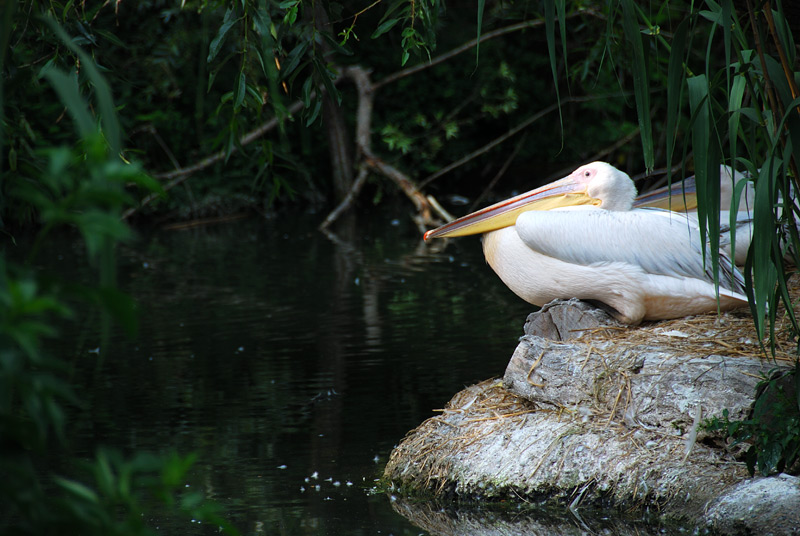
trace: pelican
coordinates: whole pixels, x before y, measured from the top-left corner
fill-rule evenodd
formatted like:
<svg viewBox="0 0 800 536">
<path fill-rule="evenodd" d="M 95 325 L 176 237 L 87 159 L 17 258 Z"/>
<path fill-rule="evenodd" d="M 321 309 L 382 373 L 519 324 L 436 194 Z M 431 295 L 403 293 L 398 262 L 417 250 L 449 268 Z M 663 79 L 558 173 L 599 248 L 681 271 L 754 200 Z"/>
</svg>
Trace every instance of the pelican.
<svg viewBox="0 0 800 536">
<path fill-rule="evenodd" d="M 696 222 L 685 214 L 654 209 L 632 209 L 636 190 L 629 176 L 604 162 L 594 162 L 579 168 L 563 179 L 480 210 L 425 233 L 424 240 L 484 233 L 483 248 L 487 262 L 507 286 L 522 299 L 539 307 L 557 298 L 577 298 L 595 303 L 607 310 L 621 322 L 634 325 L 644 320 L 667 319 L 738 307 L 748 303 L 743 291 L 743 278 L 724 254 L 720 254 L 719 295 L 715 287 L 713 273 L 705 265 Z"/>
</svg>

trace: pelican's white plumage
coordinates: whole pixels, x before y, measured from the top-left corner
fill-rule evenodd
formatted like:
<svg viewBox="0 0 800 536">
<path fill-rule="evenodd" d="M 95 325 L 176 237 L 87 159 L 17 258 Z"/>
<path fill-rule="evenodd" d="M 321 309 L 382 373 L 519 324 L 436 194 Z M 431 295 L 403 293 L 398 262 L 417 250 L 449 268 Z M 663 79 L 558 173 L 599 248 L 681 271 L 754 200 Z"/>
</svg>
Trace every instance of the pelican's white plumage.
<svg viewBox="0 0 800 536">
<path fill-rule="evenodd" d="M 753 234 L 753 214 L 755 194 L 753 183 L 749 181 L 745 175 L 725 165 L 720 165 L 720 237 L 724 241 L 722 246 L 725 253 L 735 261 L 736 265 L 744 265 Z M 633 204 L 634 208 L 650 207 L 685 212 L 696 218 L 697 208 L 697 193 L 695 177 L 691 175 L 679 183 L 666 186 L 636 197 Z M 746 181 L 741 189 L 736 213 L 732 213 L 734 193 L 734 188 L 742 181 Z"/>
<path fill-rule="evenodd" d="M 654 209 L 630 209 L 636 192 L 630 177 L 608 164 L 596 162 L 580 168 L 564 179 L 463 217 L 426 234 L 425 238 L 463 235 L 484 232 L 484 251 L 487 261 L 507 286 L 524 300 L 539 306 L 557 298 L 576 298 L 598 302 L 623 322 L 636 324 L 644 320 L 666 319 L 737 307 L 746 304 L 741 277 L 724 254 L 720 254 L 719 303 L 712 273 L 704 266 L 699 234 L 695 221 L 686 215 Z M 557 209 L 553 196 L 562 200 L 564 205 L 581 205 Z M 538 210 L 537 203 L 546 199 L 545 210 Z M 508 212 L 516 214 L 509 224 Z M 500 228 L 493 222 L 502 221 Z"/>
<path fill-rule="evenodd" d="M 673 318 L 717 310 L 713 273 L 704 267 L 697 229 L 692 220 L 684 215 L 647 209 L 618 212 L 590 209 L 580 211 L 560 210 L 525 212 L 518 217 L 516 225 L 488 233 L 484 236 L 484 253 L 489 264 L 508 287 L 524 300 L 538 306 L 557 298 L 575 297 L 604 303 L 619 320 L 634 325 L 641 321 Z M 728 309 L 742 305 L 747 301 L 741 293 L 741 279 L 730 280 L 732 269 L 726 257 L 721 257 L 720 308 Z"/>
</svg>

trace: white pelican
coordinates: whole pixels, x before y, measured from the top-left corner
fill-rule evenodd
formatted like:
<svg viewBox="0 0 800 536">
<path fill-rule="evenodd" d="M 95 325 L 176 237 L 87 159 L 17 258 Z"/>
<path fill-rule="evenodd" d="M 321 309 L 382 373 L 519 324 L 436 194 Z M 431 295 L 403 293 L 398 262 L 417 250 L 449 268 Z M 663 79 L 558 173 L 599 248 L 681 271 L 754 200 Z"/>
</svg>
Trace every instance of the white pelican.
<svg viewBox="0 0 800 536">
<path fill-rule="evenodd" d="M 746 304 L 742 277 L 724 254 L 720 254 L 719 302 L 711 272 L 704 265 L 698 230 L 695 222 L 684 214 L 653 209 L 631 209 L 636 190 L 628 175 L 603 162 L 595 162 L 581 167 L 563 179 L 483 209 L 425 233 L 425 239 L 484 233 L 483 246 L 486 260 L 505 284 L 522 299 L 540 307 L 556 298 L 577 298 L 598 303 L 623 323 L 637 324 L 644 320 L 666 319 L 738 307 Z"/>
</svg>

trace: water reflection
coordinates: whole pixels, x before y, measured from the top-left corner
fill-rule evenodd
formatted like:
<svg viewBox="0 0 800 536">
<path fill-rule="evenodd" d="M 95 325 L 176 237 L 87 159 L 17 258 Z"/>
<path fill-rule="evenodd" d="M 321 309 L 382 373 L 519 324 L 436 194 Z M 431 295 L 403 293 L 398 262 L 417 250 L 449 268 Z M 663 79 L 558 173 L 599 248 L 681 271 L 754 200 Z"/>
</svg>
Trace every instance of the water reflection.
<svg viewBox="0 0 800 536">
<path fill-rule="evenodd" d="M 681 534 L 687 534 L 687 530 L 676 527 L 672 529 L 654 524 L 641 519 L 624 519 L 619 516 L 609 517 L 599 510 L 574 512 L 564 509 L 547 508 L 543 506 L 525 505 L 488 510 L 475 508 L 469 509 L 442 506 L 429 503 L 416 503 L 395 498 L 392 505 L 397 512 L 414 523 L 418 527 L 435 536 L 488 536 L 492 535 L 515 536 L 576 536 L 590 534 L 612 534 L 616 536 L 639 536 Z"/>
<path fill-rule="evenodd" d="M 368 494 L 393 445 L 464 386 L 503 373 L 530 308 L 511 294 L 485 266 L 477 239 L 452 242 L 443 252 L 425 248 L 412 225 L 381 220 L 343 222 L 327 237 L 313 229 L 314 219 L 300 215 L 272 220 L 242 220 L 219 226 L 148 234 L 121 250 L 120 284 L 141 306 L 140 334 L 134 342 L 115 335 L 112 349 L 99 368 L 96 354 L 88 352 L 99 344 L 95 319 L 86 317 L 81 330 L 63 341 L 62 351 L 75 352 L 83 396 L 90 403 L 77 423 L 78 451 L 89 455 L 97 443 L 113 445 L 128 453 L 143 450 L 197 452 L 199 459 L 187 486 L 201 489 L 224 506 L 244 534 L 419 534 L 419 529 L 393 511 L 386 496 Z M 76 260 L 83 256 L 71 243 L 62 240 L 51 248 L 48 262 L 56 270 L 86 277 Z M 188 520 L 157 519 L 152 522 L 167 534 L 216 533 L 216 527 L 203 527 Z"/>
</svg>

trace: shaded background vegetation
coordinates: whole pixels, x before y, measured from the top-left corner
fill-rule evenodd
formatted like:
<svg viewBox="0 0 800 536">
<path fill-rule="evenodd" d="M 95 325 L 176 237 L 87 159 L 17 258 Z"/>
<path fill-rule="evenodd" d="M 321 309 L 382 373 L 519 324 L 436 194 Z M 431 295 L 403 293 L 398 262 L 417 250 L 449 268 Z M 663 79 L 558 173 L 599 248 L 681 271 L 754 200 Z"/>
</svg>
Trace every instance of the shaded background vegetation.
<svg viewBox="0 0 800 536">
<path fill-rule="evenodd" d="M 246 3 L 250 12 L 237 7 L 232 18 L 238 18 L 215 48 L 214 60 L 206 61 L 226 19 L 226 3 L 157 2 L 86 3 L 50 9 L 71 37 L 93 57 L 113 88 L 125 137 L 123 156 L 140 161 L 151 174 L 193 165 L 216 150 L 237 148 L 237 138 L 278 114 L 313 87 L 322 86 L 329 67 L 359 64 L 368 67 L 375 82 L 399 70 L 401 62 L 401 23 L 375 40 L 370 37 L 387 8 L 381 4 L 358 16 L 351 35 L 341 47 L 339 33 L 353 24 L 353 14 L 366 7 L 356 3 L 329 6 L 331 22 L 321 28 L 331 39 L 309 38 L 311 5 L 304 4 L 293 27 L 280 26 L 286 9 L 273 4 Z M 472 50 L 434 67 L 382 87 L 376 97 L 373 123 L 376 150 L 418 180 L 485 144 L 557 100 L 542 26 L 509 33 L 482 43 L 479 61 Z M 564 103 L 563 137 L 555 110 L 529 128 L 500 189 L 527 188 L 564 168 L 590 157 L 634 130 L 636 122 L 625 48 L 619 41 L 602 39 L 606 22 L 598 5 L 570 18 L 568 37 L 570 66 L 560 65 L 561 97 L 592 95 L 593 100 L 579 105 Z M 309 106 L 258 140 L 187 181 L 153 210 L 155 218 L 183 219 L 210 213 L 221 214 L 246 206 L 264 210 L 276 203 L 323 207 L 336 199 L 328 153 L 330 141 L 326 128 L 338 119 L 326 116 L 311 99 Z M 51 88 L 38 78 L 41 68 L 49 62 L 80 74 L 80 69 L 40 19 L 41 4 L 22 3 L 15 16 L 7 58 L 5 167 L 9 181 L 39 168 L 36 148 L 70 142 L 69 122 Z M 437 43 L 413 50 L 409 65 L 461 45 L 477 35 L 475 5 L 432 4 Z M 474 197 L 512 154 L 518 137 L 431 184 L 433 192 L 455 192 Z M 509 6 L 489 3 L 483 16 L 483 33 L 524 20 L 541 19 L 541 5 L 532 2 Z M 354 127 L 355 91 L 349 80 L 338 83 L 350 154 Z M 252 52 L 262 46 L 254 10 L 268 12 L 280 40 L 264 44 L 272 54 Z M 642 170 L 638 146 L 631 142 L 606 157 L 627 169 Z M 367 203 L 377 195 L 395 196 L 392 186 L 372 177 Z M 318 50 L 295 62 L 295 49 L 304 45 Z M 6 203 L 5 213 L 22 208 Z M 237 87 L 241 72 L 247 89 Z"/>
<path fill-rule="evenodd" d="M 171 494 L 192 458 L 126 460 L 101 451 L 88 471 L 92 485 L 62 478 L 39 487 L 39 473 L 66 430 L 62 405 L 79 403 L 60 372 L 64 365 L 41 350 L 41 338 L 53 335 L 56 318 L 70 318 L 72 300 L 86 301 L 135 332 L 134 304 L 115 290 L 114 246 L 132 235 L 123 218 L 142 226 L 251 212 L 302 210 L 318 219 L 345 197 L 363 168 L 369 171 L 353 212 L 377 205 L 404 217 L 417 211 L 406 201 L 397 181 L 373 166 L 376 159 L 395 167 L 417 191 L 437 197 L 456 213 L 486 194 L 490 197 L 537 186 L 589 160 L 604 159 L 638 177 L 655 168 L 674 169 L 675 178 L 697 171 L 702 221 L 713 244 L 719 226 L 718 167 L 722 161 L 748 171 L 756 182 L 756 244 L 745 268 L 756 324 L 765 335 L 781 301 L 791 315 L 783 261 L 786 242 L 798 243 L 792 182 L 797 180 L 795 155 L 800 150 L 792 18 L 781 3 L 687 2 L 469 2 L 444 4 L 436 0 L 376 2 L 242 1 L 43 2 L 32 0 L 2 4 L 1 59 L 0 215 L 5 247 L 22 247 L 27 263 L 0 263 L 1 343 L 4 472 L 15 471 L 17 485 L 3 489 L 10 513 L 53 526 L 74 522 L 66 513 L 124 506 L 130 514 L 113 530 L 114 517 L 94 516 L 98 533 L 146 529 L 135 521 L 138 497 L 112 476 L 142 474 L 142 486 L 174 505 Z M 92 281 L 65 282 L 35 269 L 39 243 L 60 225 L 80 231 L 95 272 Z M 371 121 L 371 155 L 356 136 L 357 88 L 345 67 L 358 65 L 368 71 L 375 99 Z M 49 488 L 67 494 L 55 517 L 39 516 Z M 431 175 L 482 148 L 486 151 L 433 180 Z M 796 457 L 796 427 L 786 432 L 790 462 Z M 428 67 L 428 61 L 464 45 L 463 52 Z M 191 496 L 179 504 L 191 511 L 200 501 Z M 30 241 L 16 243 L 23 229 L 35 235 Z M 649 176 L 639 182 L 640 189 L 660 180 Z M 464 43 L 482 37 L 479 50 Z M 518 127 L 519 132 L 488 148 Z M 43 533 L 34 523 L 26 531 Z"/>
</svg>

